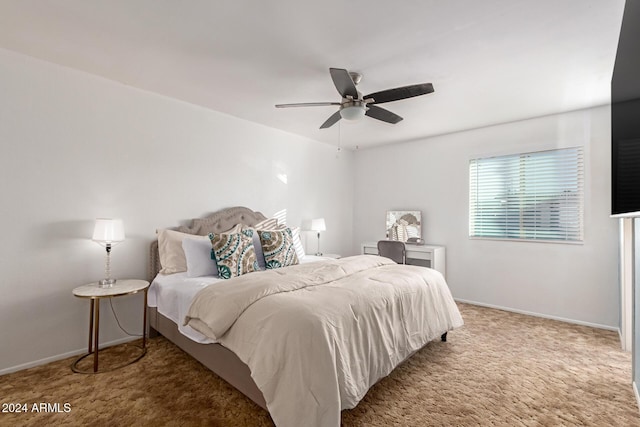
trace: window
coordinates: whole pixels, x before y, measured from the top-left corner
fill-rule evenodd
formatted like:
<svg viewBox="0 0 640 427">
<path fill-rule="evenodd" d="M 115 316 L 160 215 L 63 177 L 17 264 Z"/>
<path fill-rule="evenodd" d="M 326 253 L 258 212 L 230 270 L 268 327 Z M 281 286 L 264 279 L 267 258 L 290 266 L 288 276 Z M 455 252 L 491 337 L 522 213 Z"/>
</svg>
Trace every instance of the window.
<svg viewBox="0 0 640 427">
<path fill-rule="evenodd" d="M 470 160 L 470 222 L 469 235 L 473 238 L 519 239 L 542 241 L 582 242 L 583 238 L 583 189 L 584 173 L 582 147 L 572 148 L 477 159 Z"/>
</svg>

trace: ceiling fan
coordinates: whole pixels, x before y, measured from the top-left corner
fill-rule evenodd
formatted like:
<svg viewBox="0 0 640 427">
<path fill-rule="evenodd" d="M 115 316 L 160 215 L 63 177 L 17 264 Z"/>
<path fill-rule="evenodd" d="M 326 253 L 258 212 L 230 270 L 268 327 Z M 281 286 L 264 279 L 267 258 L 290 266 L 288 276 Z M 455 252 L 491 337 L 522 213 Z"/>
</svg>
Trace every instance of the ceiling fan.
<svg viewBox="0 0 640 427">
<path fill-rule="evenodd" d="M 278 108 L 318 106 L 325 106 L 334 105 L 339 106 L 339 110 L 334 113 L 321 125 L 320 129 L 329 128 L 343 118 L 347 120 L 357 120 L 366 115 L 372 118 L 393 124 L 397 123 L 404 118 L 376 105 L 380 104 L 405 99 L 434 92 L 433 84 L 429 83 L 417 84 L 380 91 L 363 96 L 357 91 L 356 86 L 362 78 L 361 74 L 337 68 L 329 68 L 330 75 L 337 90 L 342 97 L 341 102 L 323 102 L 280 104 L 274 106 Z"/>
</svg>

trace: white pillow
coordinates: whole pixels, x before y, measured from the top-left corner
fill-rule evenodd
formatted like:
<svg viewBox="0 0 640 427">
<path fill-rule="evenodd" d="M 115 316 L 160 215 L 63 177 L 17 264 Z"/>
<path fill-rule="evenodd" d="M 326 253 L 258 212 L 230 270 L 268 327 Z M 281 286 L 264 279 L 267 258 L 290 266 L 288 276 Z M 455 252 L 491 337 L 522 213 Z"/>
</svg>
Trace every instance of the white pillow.
<svg viewBox="0 0 640 427">
<path fill-rule="evenodd" d="M 299 261 L 300 261 L 306 256 L 303 245 L 302 245 L 300 237 L 300 228 L 298 227 L 293 227 L 291 228 L 293 235 L 293 242 L 295 251 Z"/>
<path fill-rule="evenodd" d="M 211 242 L 208 238 L 202 239 L 195 236 L 189 238 L 184 238 L 182 241 L 182 247 L 186 258 L 187 274 L 188 277 L 214 276 L 218 277 L 218 271 L 214 256 L 212 256 L 212 246 Z"/>
<path fill-rule="evenodd" d="M 158 246 L 160 262 L 162 267 L 159 273 L 164 275 L 187 271 L 187 266 L 184 251 L 182 247 L 182 241 L 185 237 L 189 238 L 198 239 L 209 241 L 208 236 L 198 236 L 167 229 L 158 230 Z"/>
</svg>

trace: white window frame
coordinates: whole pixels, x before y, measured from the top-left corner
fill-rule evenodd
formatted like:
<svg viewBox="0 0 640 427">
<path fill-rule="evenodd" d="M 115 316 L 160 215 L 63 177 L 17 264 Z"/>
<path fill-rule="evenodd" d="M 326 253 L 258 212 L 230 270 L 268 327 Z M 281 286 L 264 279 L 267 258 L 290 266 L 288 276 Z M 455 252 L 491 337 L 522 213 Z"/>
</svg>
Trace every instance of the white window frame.
<svg viewBox="0 0 640 427">
<path fill-rule="evenodd" d="M 469 239 L 481 239 L 536 242 L 582 244 L 584 239 L 584 151 L 582 147 L 565 148 L 471 159 L 469 163 Z"/>
</svg>

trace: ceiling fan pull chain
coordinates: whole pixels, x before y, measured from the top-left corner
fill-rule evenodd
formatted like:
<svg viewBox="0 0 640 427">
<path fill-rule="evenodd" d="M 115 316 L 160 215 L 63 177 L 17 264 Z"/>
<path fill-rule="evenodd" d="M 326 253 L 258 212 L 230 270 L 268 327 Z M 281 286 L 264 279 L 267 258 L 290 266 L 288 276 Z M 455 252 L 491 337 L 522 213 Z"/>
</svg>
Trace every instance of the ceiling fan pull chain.
<svg viewBox="0 0 640 427">
<path fill-rule="evenodd" d="M 340 155 L 341 151 L 341 138 L 342 140 L 341 133 L 341 123 L 338 123 L 338 145 L 336 155 L 336 159 L 338 159 Z"/>
</svg>

